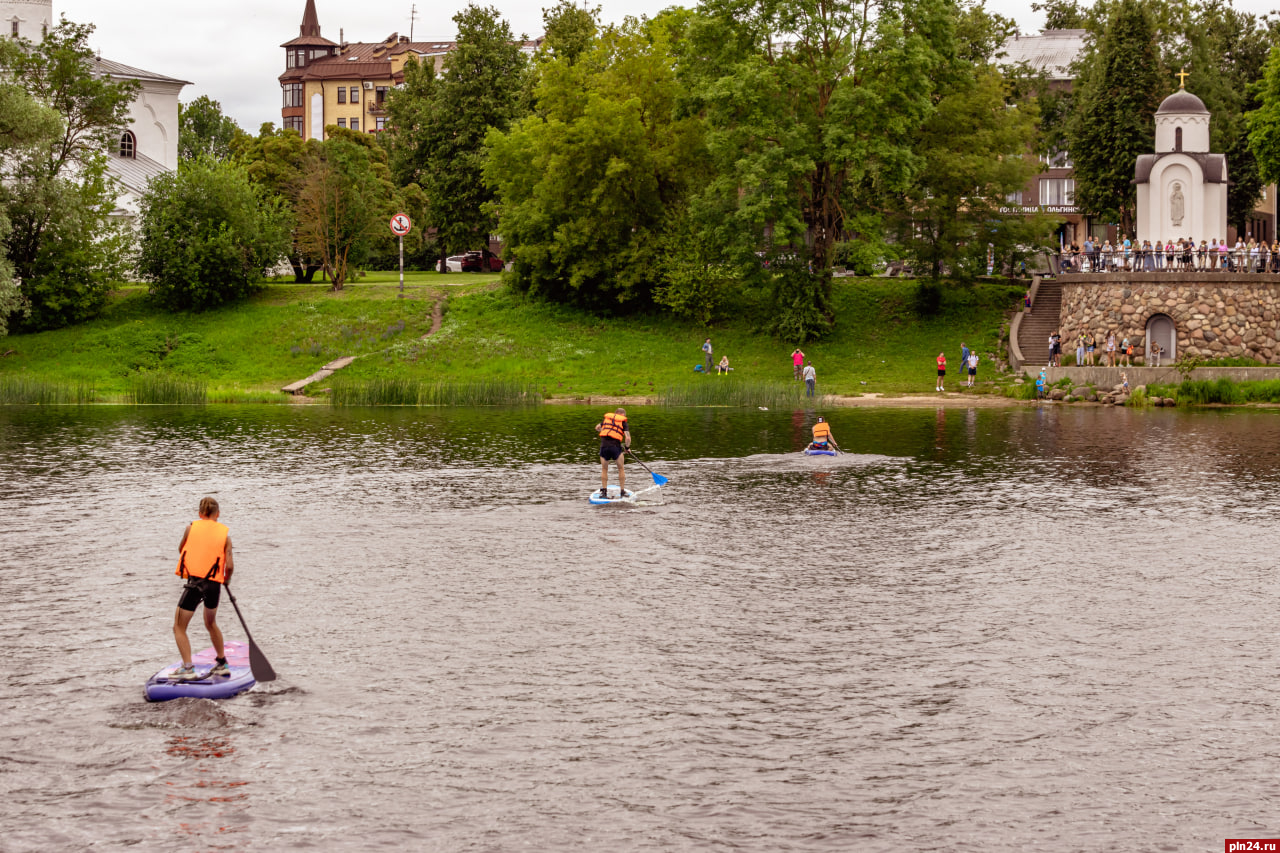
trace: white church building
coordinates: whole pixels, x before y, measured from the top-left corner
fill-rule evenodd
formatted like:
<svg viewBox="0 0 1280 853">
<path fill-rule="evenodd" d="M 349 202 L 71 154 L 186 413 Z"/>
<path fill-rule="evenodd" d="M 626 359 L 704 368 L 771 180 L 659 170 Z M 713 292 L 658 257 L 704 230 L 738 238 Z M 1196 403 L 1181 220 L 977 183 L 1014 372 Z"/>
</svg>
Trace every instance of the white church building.
<svg viewBox="0 0 1280 853">
<path fill-rule="evenodd" d="M 1166 242 L 1189 238 L 1196 242 L 1228 239 L 1228 175 L 1225 155 L 1210 152 L 1210 113 L 1200 98 L 1184 89 L 1180 89 L 1164 99 L 1155 115 L 1155 154 L 1140 155 L 1135 165 L 1137 236 L 1139 244 L 1146 240 Z"/>
<path fill-rule="evenodd" d="M 108 171 L 123 188 L 117 201 L 115 215 L 130 218 L 137 216 L 141 197 L 153 176 L 176 170 L 178 161 L 179 99 L 182 88 L 191 83 L 99 57 L 95 61 L 95 73 L 117 80 L 137 80 L 141 88 L 129 111 L 130 122 L 108 154 Z M 55 24 L 52 0 L 0 0 L 0 33 L 37 42 L 41 41 L 47 29 Z"/>
</svg>

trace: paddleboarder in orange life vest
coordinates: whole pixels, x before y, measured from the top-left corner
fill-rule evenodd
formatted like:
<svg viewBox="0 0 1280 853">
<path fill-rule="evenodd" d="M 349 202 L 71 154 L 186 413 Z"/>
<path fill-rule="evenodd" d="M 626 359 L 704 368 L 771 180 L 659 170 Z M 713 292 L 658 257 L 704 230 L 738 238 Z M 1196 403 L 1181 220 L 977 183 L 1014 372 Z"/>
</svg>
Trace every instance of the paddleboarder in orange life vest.
<svg viewBox="0 0 1280 853">
<path fill-rule="evenodd" d="M 618 479 L 621 497 L 630 497 L 631 493 L 626 491 L 625 484 L 624 456 L 631 442 L 625 408 L 618 408 L 614 412 L 605 414 L 601 422 L 595 428 L 601 440 L 600 452 L 601 466 L 601 486 L 600 497 L 608 498 L 608 477 L 610 463 L 616 462 L 618 469 Z"/>
<path fill-rule="evenodd" d="M 809 448 L 816 450 L 827 450 L 831 446 L 838 448 L 831 431 L 829 424 L 825 422 L 823 418 L 819 417 L 816 424 L 812 427 L 813 440 Z"/>
<path fill-rule="evenodd" d="M 213 676 L 229 676 L 222 633 L 216 623 L 216 614 L 222 588 L 230 579 L 233 572 L 232 546 L 227 527 L 218 522 L 220 511 L 217 500 L 206 496 L 199 504 L 199 518 L 188 525 L 179 544 L 180 558 L 175 573 L 187 580 L 175 613 L 173 632 L 184 664 L 169 677 L 176 680 L 196 678 L 187 628 L 198 606 L 204 604 L 204 622 L 216 653 L 216 664 L 209 674 Z"/>
</svg>

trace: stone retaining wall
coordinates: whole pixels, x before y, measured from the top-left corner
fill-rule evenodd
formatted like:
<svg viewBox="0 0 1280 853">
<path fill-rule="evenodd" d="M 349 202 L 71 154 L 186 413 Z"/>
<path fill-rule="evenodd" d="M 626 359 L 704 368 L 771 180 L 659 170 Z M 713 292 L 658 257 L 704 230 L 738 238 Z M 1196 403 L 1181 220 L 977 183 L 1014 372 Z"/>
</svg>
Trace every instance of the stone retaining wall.
<svg viewBox="0 0 1280 853">
<path fill-rule="evenodd" d="M 1118 342 L 1127 336 L 1133 344 L 1140 364 L 1144 353 L 1147 323 L 1154 315 L 1165 314 L 1173 321 L 1177 334 L 1177 356 L 1197 356 L 1207 359 L 1241 357 L 1280 365 L 1280 276 L 1263 274 L 1202 273 L 1128 273 L 1062 276 L 1061 331 L 1064 355 L 1074 354 L 1076 337 L 1083 331 L 1091 331 L 1098 339 L 1098 355 L 1105 353 L 1105 336 L 1114 330 Z"/>
</svg>

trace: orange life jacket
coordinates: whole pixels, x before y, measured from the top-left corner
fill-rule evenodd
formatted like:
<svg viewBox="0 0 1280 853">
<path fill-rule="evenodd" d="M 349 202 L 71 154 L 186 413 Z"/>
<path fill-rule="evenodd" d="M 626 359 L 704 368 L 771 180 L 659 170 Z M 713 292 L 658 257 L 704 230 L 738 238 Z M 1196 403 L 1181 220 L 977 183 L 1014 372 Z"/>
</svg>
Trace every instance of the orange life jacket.
<svg viewBox="0 0 1280 853">
<path fill-rule="evenodd" d="M 628 423 L 626 417 L 613 413 L 606 413 L 603 417 L 602 425 L 599 434 L 600 437 L 614 439 L 620 442 L 624 441 Z"/>
<path fill-rule="evenodd" d="M 812 429 L 814 443 L 823 443 L 827 442 L 831 435 L 831 430 L 829 426 L 825 421 L 814 425 Z"/>
<path fill-rule="evenodd" d="M 223 524 L 205 519 L 199 519 L 192 522 L 183 545 L 179 562 L 175 574 L 187 578 L 207 579 L 220 583 L 225 583 L 226 557 L 226 547 L 228 536 L 228 528 Z"/>
</svg>

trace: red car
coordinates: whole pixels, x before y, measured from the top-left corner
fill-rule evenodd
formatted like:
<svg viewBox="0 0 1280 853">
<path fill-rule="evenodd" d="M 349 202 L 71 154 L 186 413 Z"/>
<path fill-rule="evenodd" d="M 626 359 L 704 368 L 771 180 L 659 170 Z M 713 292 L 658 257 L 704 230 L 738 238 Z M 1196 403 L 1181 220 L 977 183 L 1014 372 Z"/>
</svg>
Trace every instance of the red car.
<svg viewBox="0 0 1280 853">
<path fill-rule="evenodd" d="M 465 254 L 461 262 L 461 272 L 478 272 L 485 271 L 485 258 L 483 253 L 479 251 L 472 251 Z M 494 272 L 499 272 L 503 270 L 503 261 L 495 255 L 490 255 L 488 259 L 488 270 Z"/>
</svg>

